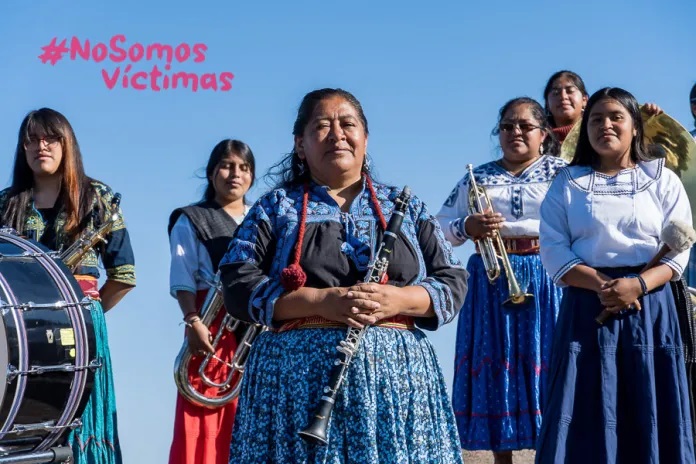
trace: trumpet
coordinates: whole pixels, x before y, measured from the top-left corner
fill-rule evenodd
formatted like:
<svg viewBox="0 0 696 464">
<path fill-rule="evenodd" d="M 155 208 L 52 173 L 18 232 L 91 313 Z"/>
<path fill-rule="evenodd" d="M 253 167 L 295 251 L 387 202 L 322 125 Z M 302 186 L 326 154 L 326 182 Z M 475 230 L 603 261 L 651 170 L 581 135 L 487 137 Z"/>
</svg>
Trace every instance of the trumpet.
<svg viewBox="0 0 696 464">
<path fill-rule="evenodd" d="M 503 307 L 512 308 L 518 305 L 522 305 L 532 301 L 535 296 L 522 291 L 515 276 L 499 231 L 495 230 L 492 237 L 485 237 L 476 241 L 490 283 L 494 282 L 501 276 L 501 266 L 499 260 L 502 262 L 502 266 L 507 276 L 508 290 L 508 297 L 503 303 Z M 488 211 L 493 212 L 492 205 L 484 187 L 477 185 L 473 171 L 473 165 L 469 164 L 467 168 L 469 175 L 469 196 L 468 200 L 469 214 L 482 214 Z"/>
<path fill-rule="evenodd" d="M 174 369 L 174 377 L 177 388 L 184 398 L 196 405 L 213 409 L 221 407 L 237 398 L 241 389 L 241 382 L 245 367 L 248 354 L 253 342 L 258 335 L 269 329 L 261 324 L 246 323 L 226 313 L 213 340 L 212 345 L 216 351 L 224 332 L 235 332 L 239 327 L 248 326 L 244 334 L 238 342 L 236 350 L 231 361 L 227 363 L 212 353 L 207 353 L 198 370 L 198 374 L 204 386 L 218 388 L 218 394 L 214 396 L 208 396 L 198 390 L 189 380 L 189 364 L 194 354 L 185 340 L 176 359 Z M 199 274 L 198 277 L 205 281 L 210 287 L 200 311 L 201 322 L 208 328 L 216 318 L 224 303 L 219 272 L 212 280 Z M 212 357 L 230 367 L 230 372 L 223 381 L 217 382 L 210 378 L 206 371 Z"/>
<path fill-rule="evenodd" d="M 73 273 L 82 260 L 85 254 L 99 242 L 107 242 L 106 237 L 111 231 L 116 223 L 119 219 L 118 210 L 121 198 L 121 193 L 116 193 L 113 198 L 110 207 L 110 214 L 107 219 L 97 230 L 93 231 L 87 230 L 74 242 L 64 251 L 59 256 L 60 258 Z"/>
</svg>

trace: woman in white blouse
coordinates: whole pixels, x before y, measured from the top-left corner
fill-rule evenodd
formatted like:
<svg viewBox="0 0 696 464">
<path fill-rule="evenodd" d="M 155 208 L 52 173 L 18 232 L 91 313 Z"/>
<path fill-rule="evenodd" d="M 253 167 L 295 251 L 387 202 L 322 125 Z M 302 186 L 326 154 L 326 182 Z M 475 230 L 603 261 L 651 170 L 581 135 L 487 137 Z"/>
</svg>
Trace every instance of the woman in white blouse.
<svg viewBox="0 0 696 464">
<path fill-rule="evenodd" d="M 220 261 L 224 255 L 235 230 L 250 208 L 244 198 L 255 179 L 255 160 L 251 149 L 241 141 L 229 139 L 219 142 L 213 149 L 206 168 L 207 186 L 202 201 L 176 210 L 171 214 L 168 228 L 171 248 L 170 293 L 177 300 L 187 327 L 185 334 L 192 352 L 203 354 L 214 351 L 211 343 L 211 330 L 203 324 L 198 313 L 210 287 L 208 282 L 214 278 Z M 223 407 L 212 409 L 192 404 L 179 394 L 177 398 L 173 439 L 170 451 L 169 464 L 227 464 L 229 460 L 230 444 L 237 403 L 236 399 Z M 237 346 L 236 335 L 227 332 L 222 337 L 215 351 L 216 358 L 229 363 Z M 217 389 L 210 387 L 202 387 L 198 370 L 203 357 L 197 355 L 189 365 L 190 383 L 200 392 L 208 396 L 216 396 Z M 219 382 L 228 377 L 228 366 L 213 358 L 208 365 L 207 375 Z M 210 328 L 215 334 L 226 312 L 223 308 Z"/>
<path fill-rule="evenodd" d="M 481 256 L 477 253 L 471 256 L 467 268 L 469 272 L 469 291 L 459 316 L 456 349 L 453 402 L 462 449 L 494 451 L 495 464 L 512 463 L 512 450 L 533 448 L 541 425 L 541 403 L 554 326 L 562 292 L 551 282 L 542 266 L 538 253 L 539 207 L 557 170 L 568 164 L 556 156 L 559 146 L 545 117 L 544 110 L 534 99 L 516 98 L 505 104 L 500 110 L 498 123 L 493 133 L 498 136 L 503 155 L 501 159 L 478 166 L 473 171 L 477 184 L 486 189 L 494 210 L 486 214 L 469 214 L 468 207 L 469 174 L 464 176 L 451 193 L 437 216 L 446 237 L 455 247 L 470 239 L 479 239 L 499 230 L 505 244 L 515 276 L 523 290 L 535 296 L 532 302 L 511 309 L 502 307 L 508 296 L 508 279 L 504 272 L 492 285 L 488 280 Z"/>
<path fill-rule="evenodd" d="M 682 184 L 675 174 L 664 167 L 664 159 L 653 159 L 643 140 L 643 125 L 637 101 L 630 93 L 618 88 L 605 88 L 591 96 L 582 120 L 579 142 L 571 165 L 559 172 L 542 205 L 540 234 L 542 262 L 556 283 L 567 288 L 559 315 L 554 342 L 548 395 L 543 426 L 537 449 L 537 463 L 694 463 L 694 455 L 688 394 L 681 340 L 674 297 L 669 282 L 680 277 L 690 254 L 670 252 L 654 268 L 641 272 L 642 268 L 660 250 L 660 232 L 671 219 L 692 223 L 690 205 Z M 615 314 L 601 327 L 594 319 L 605 307 Z"/>
</svg>

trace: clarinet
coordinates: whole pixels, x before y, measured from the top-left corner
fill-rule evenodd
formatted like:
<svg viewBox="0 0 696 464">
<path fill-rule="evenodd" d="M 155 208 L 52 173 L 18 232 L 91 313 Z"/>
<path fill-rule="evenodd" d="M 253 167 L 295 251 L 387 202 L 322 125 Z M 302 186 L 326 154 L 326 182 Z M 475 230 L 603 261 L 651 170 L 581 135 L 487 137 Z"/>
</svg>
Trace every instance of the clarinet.
<svg viewBox="0 0 696 464">
<path fill-rule="evenodd" d="M 368 326 L 364 325 L 362 329 L 349 327 L 346 338 L 340 342 L 336 348 L 339 353 L 332 370 L 329 385 L 324 388 L 319 404 L 309 425 L 298 433 L 306 442 L 318 445 L 327 445 L 327 428 L 339 390 L 344 380 L 353 358 L 358 350 Z M 395 207 L 384 234 L 375 259 L 370 265 L 364 282 L 382 284 L 386 275 L 390 254 L 392 253 L 394 244 L 401 227 L 411 194 L 409 187 L 406 185 L 395 201 Z"/>
</svg>

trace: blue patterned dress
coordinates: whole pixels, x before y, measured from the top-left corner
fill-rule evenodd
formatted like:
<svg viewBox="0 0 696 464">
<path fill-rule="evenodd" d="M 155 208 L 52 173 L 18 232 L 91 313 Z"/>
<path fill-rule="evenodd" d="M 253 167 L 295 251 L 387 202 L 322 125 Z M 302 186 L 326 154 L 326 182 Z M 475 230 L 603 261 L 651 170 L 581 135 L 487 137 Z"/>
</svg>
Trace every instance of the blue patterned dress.
<svg viewBox="0 0 696 464">
<path fill-rule="evenodd" d="M 562 295 L 544 270 L 538 251 L 522 254 L 509 253 L 512 270 L 521 288 L 534 296 L 533 302 L 514 309 L 504 309 L 502 304 L 509 294 L 507 276 L 501 266 L 501 277 L 490 284 L 480 254 L 473 254 L 468 263 L 469 291 L 459 316 L 455 356 L 455 369 L 453 389 L 453 403 L 462 449 L 502 451 L 534 448 L 542 424 L 542 411 L 553 333 Z M 478 186 L 485 188 L 495 211 L 502 214 L 505 219 L 500 232 L 504 239 L 520 238 L 537 239 L 539 231 L 539 207 L 557 171 L 568 163 L 559 158 L 545 154 L 517 176 L 512 175 L 497 162 L 490 162 L 473 169 Z M 447 239 L 457 246 L 470 239 L 464 229 L 468 208 L 469 175 L 467 174 L 457 185 L 437 215 Z"/>
<path fill-rule="evenodd" d="M 230 463 L 431 463 L 446 464 L 462 462 L 449 395 L 434 349 L 421 330 L 372 326 L 368 329 L 339 394 L 328 429 L 328 446 L 309 445 L 297 435 L 308 423 L 318 403 L 337 354 L 335 347 L 346 337 L 346 328 L 301 328 L 263 333 L 255 341 L 245 371 L 234 427 Z M 280 272 L 290 261 L 298 233 L 298 220 L 302 205 L 303 186 L 274 190 L 262 197 L 252 208 L 239 228 L 220 267 L 226 306 L 233 316 L 277 329 L 281 325 L 273 319 L 274 302 L 285 292 L 279 281 Z M 318 288 L 347 287 L 364 280 L 368 264 L 383 235 L 366 187 L 354 200 L 348 212 L 343 213 L 324 187 L 311 183 L 301 264 L 307 275 L 306 287 Z M 429 292 L 436 316 L 416 319 L 416 324 L 425 330 L 434 330 L 454 318 L 466 292 L 466 271 L 454 256 L 437 223 L 420 200 L 413 196 L 390 260 L 389 283 L 397 286 L 420 285 Z M 378 200 L 387 220 L 393 210 L 397 189 L 375 183 Z"/>
</svg>

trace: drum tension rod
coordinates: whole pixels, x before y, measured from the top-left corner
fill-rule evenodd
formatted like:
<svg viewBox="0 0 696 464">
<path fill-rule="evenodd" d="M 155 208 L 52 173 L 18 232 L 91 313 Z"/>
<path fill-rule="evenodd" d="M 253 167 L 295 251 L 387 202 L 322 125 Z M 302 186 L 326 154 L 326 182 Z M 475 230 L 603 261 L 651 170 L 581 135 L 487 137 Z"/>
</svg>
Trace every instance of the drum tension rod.
<svg viewBox="0 0 696 464">
<path fill-rule="evenodd" d="M 4 259 L 31 258 L 36 258 L 49 256 L 51 255 L 47 253 L 31 252 L 22 252 L 24 253 L 10 254 L 6 254 L 0 253 L 0 260 Z"/>
<path fill-rule="evenodd" d="M 74 302 L 57 301 L 59 302 L 51 303 L 38 304 L 31 302 L 16 304 L 4 304 L 0 305 L 0 310 L 4 313 L 12 309 L 18 309 L 24 311 L 35 309 L 48 309 L 61 310 L 70 307 L 86 307 L 92 305 L 86 298 L 82 301 L 73 303 Z"/>
<path fill-rule="evenodd" d="M 7 432 L 10 434 L 18 434 L 35 431 L 53 431 L 67 429 L 74 429 L 82 425 L 81 419 L 75 419 L 69 424 L 61 426 L 56 426 L 54 421 L 50 421 L 41 423 L 21 425 L 14 425 L 11 431 Z"/>
<path fill-rule="evenodd" d="M 82 371 L 88 369 L 95 370 L 102 367 L 102 363 L 101 360 L 95 359 L 85 366 L 77 366 L 70 364 L 66 364 L 50 366 L 32 366 L 28 371 L 20 371 L 14 366 L 10 364 L 8 367 L 7 380 L 8 383 L 12 382 L 18 375 L 40 375 L 49 372 L 71 372 Z"/>
</svg>

